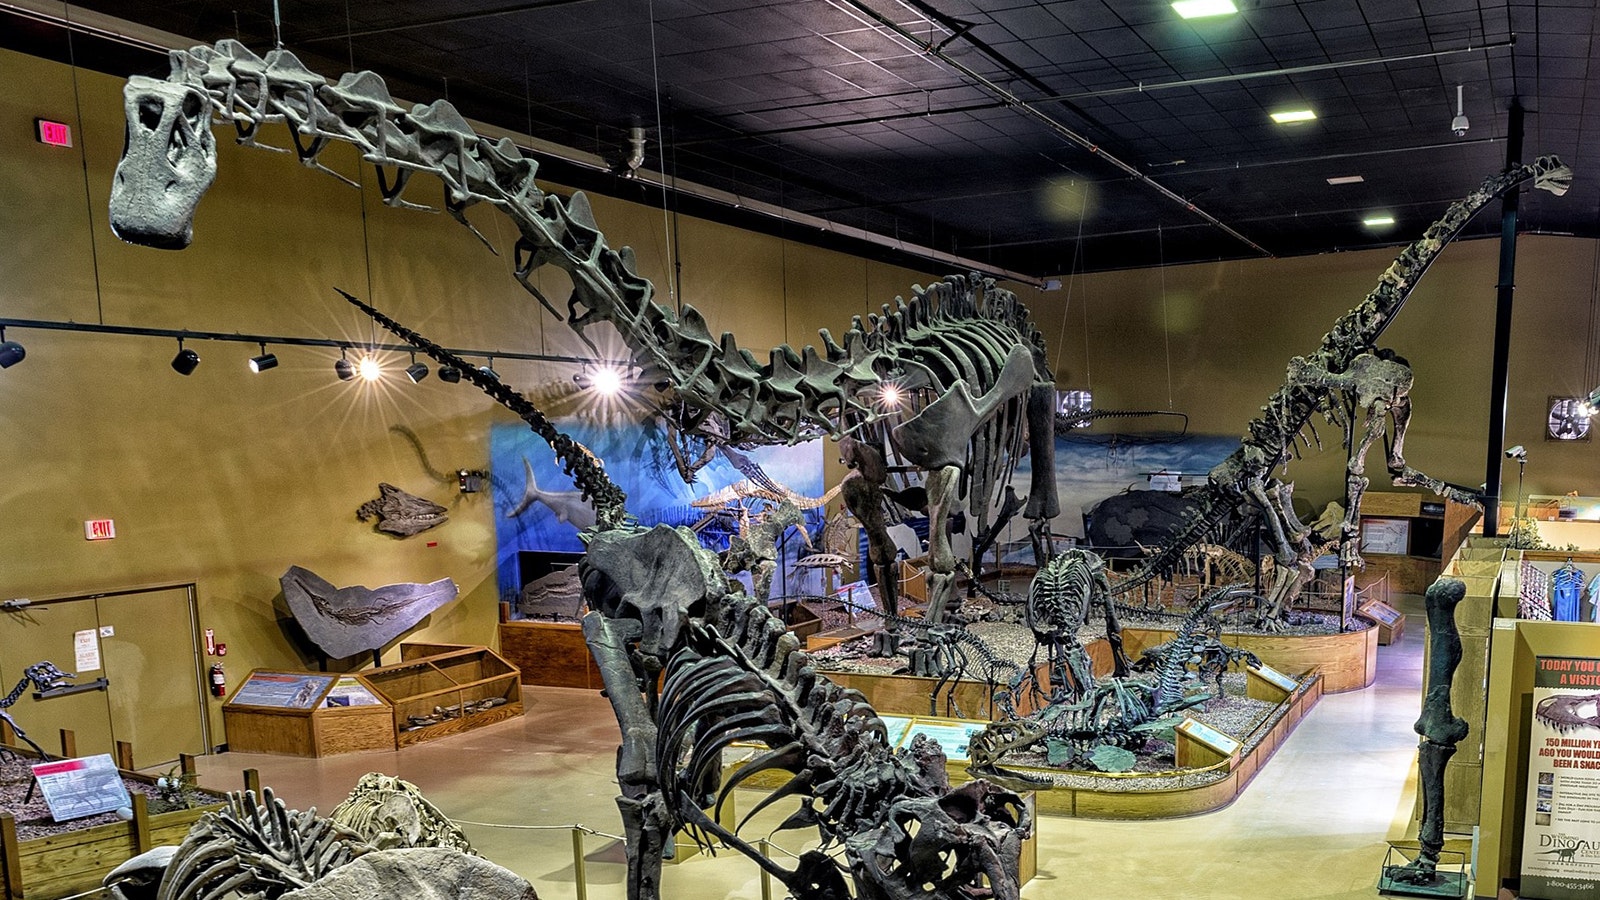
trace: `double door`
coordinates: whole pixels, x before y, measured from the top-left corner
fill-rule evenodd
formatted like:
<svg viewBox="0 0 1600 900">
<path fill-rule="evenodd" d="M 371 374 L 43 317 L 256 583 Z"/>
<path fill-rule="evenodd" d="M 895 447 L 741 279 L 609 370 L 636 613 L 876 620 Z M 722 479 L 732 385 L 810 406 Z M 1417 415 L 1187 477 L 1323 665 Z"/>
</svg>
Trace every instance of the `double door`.
<svg viewBox="0 0 1600 900">
<path fill-rule="evenodd" d="M 198 644 L 196 598 L 193 584 L 100 593 L 39 601 L 0 610 L 0 698 L 19 682 L 25 668 L 46 659 L 63 671 L 76 673 L 77 684 L 107 678 L 107 688 L 36 700 L 30 684 L 7 711 L 28 736 L 53 755 L 60 752 L 59 729 L 73 730 L 79 756 L 112 751 L 116 740 L 131 743 L 136 769 L 172 764 L 180 753 L 202 754 L 210 745 Z"/>
</svg>

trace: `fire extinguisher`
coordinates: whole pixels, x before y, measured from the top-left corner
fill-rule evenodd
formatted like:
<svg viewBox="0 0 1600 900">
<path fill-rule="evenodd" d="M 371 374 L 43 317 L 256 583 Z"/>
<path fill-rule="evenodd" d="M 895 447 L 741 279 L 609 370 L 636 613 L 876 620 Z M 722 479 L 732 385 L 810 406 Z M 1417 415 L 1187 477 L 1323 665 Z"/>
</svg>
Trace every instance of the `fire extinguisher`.
<svg viewBox="0 0 1600 900">
<path fill-rule="evenodd" d="M 223 664 L 219 662 L 211 665 L 209 675 L 211 691 L 216 697 L 225 697 L 227 692 L 226 676 Z"/>
</svg>

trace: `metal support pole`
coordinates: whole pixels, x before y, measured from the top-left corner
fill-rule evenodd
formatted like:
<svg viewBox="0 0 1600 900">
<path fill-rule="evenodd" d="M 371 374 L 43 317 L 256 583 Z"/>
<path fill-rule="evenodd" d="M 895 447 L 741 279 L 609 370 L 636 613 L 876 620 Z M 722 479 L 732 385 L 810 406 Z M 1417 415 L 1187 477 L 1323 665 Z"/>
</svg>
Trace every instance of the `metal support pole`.
<svg viewBox="0 0 1600 900">
<path fill-rule="evenodd" d="M 1495 329 L 1493 346 L 1488 433 L 1486 444 L 1484 535 L 1491 538 L 1498 535 L 1501 489 L 1501 470 L 1508 396 L 1510 334 L 1514 291 L 1519 189 L 1508 192 L 1503 199 Z M 1522 154 L 1524 112 L 1519 99 L 1514 98 L 1510 110 L 1507 135 L 1507 168 L 1519 165 Z"/>
<path fill-rule="evenodd" d="M 583 843 L 583 834 L 581 829 L 574 826 L 571 832 L 574 868 L 574 875 L 577 900 L 587 900 L 587 892 L 586 873 Z"/>
</svg>

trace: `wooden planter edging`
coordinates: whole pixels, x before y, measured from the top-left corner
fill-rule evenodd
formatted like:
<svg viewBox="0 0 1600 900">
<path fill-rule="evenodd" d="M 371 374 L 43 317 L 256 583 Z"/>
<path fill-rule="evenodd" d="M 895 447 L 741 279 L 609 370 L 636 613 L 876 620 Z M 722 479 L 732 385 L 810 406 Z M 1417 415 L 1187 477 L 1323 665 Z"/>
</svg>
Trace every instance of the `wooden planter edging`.
<svg viewBox="0 0 1600 900">
<path fill-rule="evenodd" d="M 3 865 L 4 900 L 54 900 L 98 888 L 106 874 L 121 863 L 156 846 L 181 843 L 195 821 L 206 812 L 222 808 L 220 803 L 150 815 L 146 796 L 136 792 L 132 793 L 133 821 L 112 823 L 52 836 L 19 842 L 14 817 L 8 812 L 0 814 L 0 861 Z M 154 778 L 122 770 L 123 777 L 153 784 Z"/>
<path fill-rule="evenodd" d="M 1222 636 L 1225 643 L 1255 653 L 1264 663 L 1281 672 L 1292 673 L 1314 671 L 1322 676 L 1322 693 L 1339 693 L 1363 689 L 1375 682 L 1377 671 L 1378 630 L 1373 626 L 1357 632 L 1321 635 L 1227 633 Z M 1125 652 L 1130 659 L 1138 659 L 1144 649 L 1170 641 L 1175 634 L 1172 630 L 1129 627 L 1123 629 Z"/>
<path fill-rule="evenodd" d="M 852 673 L 825 671 L 824 675 L 840 686 L 860 691 L 879 714 L 909 716 L 940 716 L 953 715 L 948 703 L 952 699 L 964 718 L 989 720 L 995 717 L 988 685 L 970 678 L 941 688 L 938 697 L 930 704 L 937 678 L 892 674 Z M 1032 712 L 1035 706 L 1032 696 L 1017 697 L 1017 711 L 1021 714 Z M 1036 676 L 1041 684 L 1048 684 L 1048 666 L 1039 665 Z"/>
</svg>

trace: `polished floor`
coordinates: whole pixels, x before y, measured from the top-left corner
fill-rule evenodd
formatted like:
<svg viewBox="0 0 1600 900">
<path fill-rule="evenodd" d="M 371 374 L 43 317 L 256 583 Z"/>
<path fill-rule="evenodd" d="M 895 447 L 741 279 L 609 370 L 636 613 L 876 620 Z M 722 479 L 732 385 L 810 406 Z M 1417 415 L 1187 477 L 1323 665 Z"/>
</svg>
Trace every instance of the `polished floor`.
<svg viewBox="0 0 1600 900">
<path fill-rule="evenodd" d="M 1410 815 L 1416 738 L 1411 729 L 1420 704 L 1422 646 L 1420 604 L 1406 603 L 1413 625 L 1402 642 L 1380 649 L 1378 681 L 1368 690 L 1324 697 L 1238 801 L 1222 811 L 1187 819 L 1150 822 L 1115 822 L 1044 818 L 1039 826 L 1038 876 L 1023 890 L 1023 898 L 1144 897 L 1192 900 L 1274 900 L 1377 897 L 1376 880 L 1389 838 L 1400 838 Z M 572 823 L 613 835 L 620 830 L 612 780 L 617 731 L 607 702 L 592 691 L 526 687 L 524 718 L 398 752 L 373 752 L 314 761 L 234 752 L 200 760 L 203 785 L 230 789 L 240 785 L 240 771 L 251 767 L 293 807 L 330 809 L 368 770 L 391 773 L 416 783 L 447 814 L 459 820 L 481 853 L 530 879 L 545 900 L 576 898 Z M 734 852 L 667 865 L 662 894 L 670 900 L 715 900 L 762 897 L 757 868 Z M 583 838 L 588 899 L 619 900 L 625 896 L 621 847 L 608 837 L 591 835 Z M 762 837 L 788 813 L 768 811 L 746 826 L 746 837 Z M 778 846 L 798 851 L 800 832 L 776 836 Z M 752 803 L 759 795 L 740 791 L 738 803 Z"/>
</svg>

